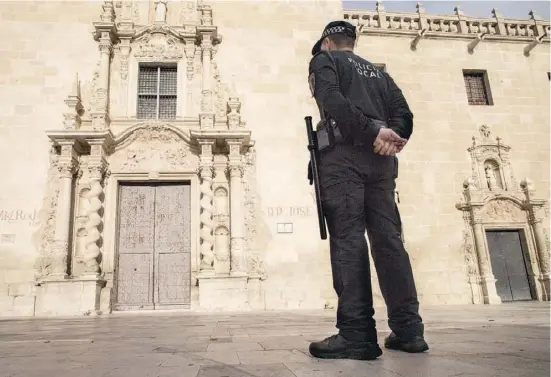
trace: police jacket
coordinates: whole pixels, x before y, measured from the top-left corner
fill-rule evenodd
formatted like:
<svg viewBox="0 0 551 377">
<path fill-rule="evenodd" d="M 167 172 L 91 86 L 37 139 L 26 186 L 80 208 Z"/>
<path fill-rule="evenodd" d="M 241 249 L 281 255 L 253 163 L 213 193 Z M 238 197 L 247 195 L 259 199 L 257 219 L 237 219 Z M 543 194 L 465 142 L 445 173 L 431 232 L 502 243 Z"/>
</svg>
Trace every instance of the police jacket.
<svg viewBox="0 0 551 377">
<path fill-rule="evenodd" d="M 345 140 L 352 142 L 360 141 L 364 145 L 372 145 L 380 129 L 385 124 L 402 137 L 407 139 L 411 136 L 413 127 L 413 116 L 401 90 L 387 73 L 376 68 L 373 64 L 350 51 L 339 51 L 319 52 L 311 59 L 309 67 L 309 82 L 311 91 L 324 118 L 331 118 L 335 120 Z"/>
</svg>

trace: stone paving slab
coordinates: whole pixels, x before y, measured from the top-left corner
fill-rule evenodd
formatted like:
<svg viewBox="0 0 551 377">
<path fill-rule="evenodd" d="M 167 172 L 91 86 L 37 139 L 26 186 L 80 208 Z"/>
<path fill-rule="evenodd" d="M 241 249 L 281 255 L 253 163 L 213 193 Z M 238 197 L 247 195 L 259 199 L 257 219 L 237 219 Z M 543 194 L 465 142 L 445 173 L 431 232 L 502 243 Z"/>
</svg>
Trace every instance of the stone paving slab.
<svg viewBox="0 0 551 377">
<path fill-rule="evenodd" d="M 373 361 L 331 360 L 313 359 L 308 352 L 309 341 L 320 339 L 335 332 L 333 311 L 236 313 L 208 314 L 179 312 L 128 313 L 97 317 L 42 319 L 37 318 L 0 320 L 0 377 L 278 377 L 492 377 L 549 377 L 550 333 L 548 303 L 522 303 L 491 306 L 473 306 L 424 308 L 422 313 L 426 326 L 426 337 L 431 348 L 428 353 L 415 355 L 386 350 L 381 358 Z M 377 310 L 377 324 L 381 344 L 388 331 L 383 310 Z"/>
</svg>

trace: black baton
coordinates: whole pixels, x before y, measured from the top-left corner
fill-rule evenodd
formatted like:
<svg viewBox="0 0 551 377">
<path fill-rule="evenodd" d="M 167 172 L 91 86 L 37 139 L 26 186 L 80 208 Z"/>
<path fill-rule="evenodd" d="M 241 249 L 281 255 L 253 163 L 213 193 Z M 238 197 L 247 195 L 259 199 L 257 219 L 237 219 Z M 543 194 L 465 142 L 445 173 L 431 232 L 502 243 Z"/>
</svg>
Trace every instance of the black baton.
<svg viewBox="0 0 551 377">
<path fill-rule="evenodd" d="M 316 134 L 313 129 L 311 116 L 306 116 L 305 119 L 308 138 L 308 149 L 310 152 L 310 166 L 312 177 L 313 178 L 310 182 L 311 185 L 313 180 L 315 192 L 317 209 L 320 232 L 321 239 L 323 240 L 327 239 L 327 233 L 322 204 L 320 186 L 318 167 L 318 150 Z"/>
</svg>

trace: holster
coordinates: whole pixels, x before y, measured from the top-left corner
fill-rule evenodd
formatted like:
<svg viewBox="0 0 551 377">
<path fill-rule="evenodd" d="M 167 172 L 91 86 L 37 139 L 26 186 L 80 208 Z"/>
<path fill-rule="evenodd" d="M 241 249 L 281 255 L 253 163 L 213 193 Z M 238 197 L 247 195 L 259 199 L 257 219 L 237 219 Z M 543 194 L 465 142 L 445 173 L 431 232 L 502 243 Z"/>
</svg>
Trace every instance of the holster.
<svg viewBox="0 0 551 377">
<path fill-rule="evenodd" d="M 316 132 L 318 145 L 318 150 L 321 151 L 332 147 L 344 141 L 344 139 L 336 123 L 333 119 L 323 119 L 318 123 Z"/>
</svg>

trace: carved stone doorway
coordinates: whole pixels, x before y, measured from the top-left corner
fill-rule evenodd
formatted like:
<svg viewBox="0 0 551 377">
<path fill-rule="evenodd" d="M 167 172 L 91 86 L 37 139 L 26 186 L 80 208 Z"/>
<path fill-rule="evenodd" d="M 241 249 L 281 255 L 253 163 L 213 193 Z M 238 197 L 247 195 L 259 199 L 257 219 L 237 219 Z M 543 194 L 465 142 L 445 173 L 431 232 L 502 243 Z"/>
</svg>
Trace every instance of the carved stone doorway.
<svg viewBox="0 0 551 377">
<path fill-rule="evenodd" d="M 502 302 L 522 301 L 534 299 L 533 289 L 530 283 L 529 273 L 530 259 L 526 254 L 527 248 L 522 230 L 487 230 L 486 234 L 492 270 L 496 281 L 496 287 L 497 293 Z"/>
<path fill-rule="evenodd" d="M 536 198 L 533 183 L 527 177 L 518 184 L 512 168 L 510 151 L 511 147 L 503 143 L 501 138 L 492 136 L 490 128 L 483 124 L 479 129 L 480 136 L 474 136 L 472 145 L 468 148 L 471 158 L 472 176 L 463 183 L 463 197 L 455 207 L 462 211 L 465 223 L 464 240 L 464 248 L 468 279 L 472 293 L 472 302 L 476 304 L 495 304 L 521 297 L 528 299 L 550 300 L 550 271 L 548 238 L 543 224 L 548 221 L 548 216 L 543 212 L 548 201 Z M 495 240 L 486 236 L 493 231 L 503 232 L 505 230 L 516 230 L 517 240 L 510 234 L 506 237 L 513 237 L 508 241 Z M 503 271 L 503 257 L 514 271 L 510 273 Z M 518 280 L 508 287 L 499 285 L 512 278 Z M 507 290 L 516 289 L 517 285 L 520 292 L 505 294 Z M 500 259 L 495 251 L 508 253 Z"/>
<path fill-rule="evenodd" d="M 191 295 L 191 268 L 190 185 L 181 183 L 121 183 L 119 190 L 118 237 L 118 259 L 115 310 L 182 308 L 189 308 Z"/>
</svg>

